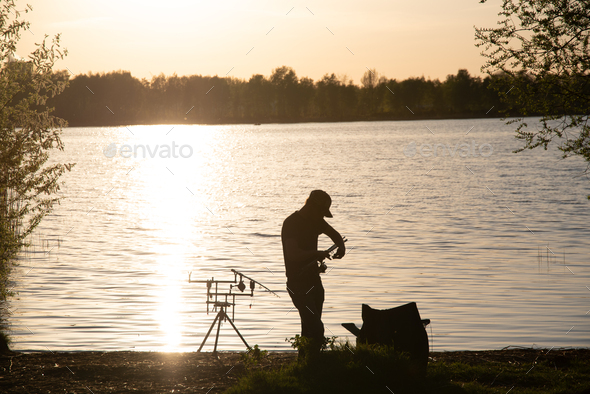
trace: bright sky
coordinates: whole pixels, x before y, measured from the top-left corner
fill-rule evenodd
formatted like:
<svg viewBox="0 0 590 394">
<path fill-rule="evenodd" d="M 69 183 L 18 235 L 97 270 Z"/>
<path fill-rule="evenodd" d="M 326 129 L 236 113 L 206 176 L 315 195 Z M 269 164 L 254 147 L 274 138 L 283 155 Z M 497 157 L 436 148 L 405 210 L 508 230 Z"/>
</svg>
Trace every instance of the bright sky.
<svg viewBox="0 0 590 394">
<path fill-rule="evenodd" d="M 62 33 L 62 43 L 69 51 L 67 58 L 58 64 L 58 70 L 67 68 L 75 74 L 127 70 L 137 77 L 151 79 L 152 75 L 161 74 L 230 76 L 247 79 L 254 74 L 270 75 L 274 68 L 284 65 L 293 67 L 299 77 L 307 76 L 317 80 L 327 73 L 346 75 L 357 83 L 368 68 L 374 68 L 382 75 L 400 80 L 420 76 L 440 80 L 464 67 L 473 75 L 481 75 L 480 68 L 484 60 L 474 42 L 474 26 L 495 27 L 501 0 L 490 0 L 483 5 L 476 0 L 362 0 L 292 1 L 280 0 L 224 1 L 174 0 L 157 1 L 143 0 L 20 0 L 18 9 L 23 9 L 27 1 L 34 9 L 24 17 L 31 22 L 31 32 L 24 32 L 18 50 L 19 55 L 25 57 L 46 34 Z"/>
</svg>

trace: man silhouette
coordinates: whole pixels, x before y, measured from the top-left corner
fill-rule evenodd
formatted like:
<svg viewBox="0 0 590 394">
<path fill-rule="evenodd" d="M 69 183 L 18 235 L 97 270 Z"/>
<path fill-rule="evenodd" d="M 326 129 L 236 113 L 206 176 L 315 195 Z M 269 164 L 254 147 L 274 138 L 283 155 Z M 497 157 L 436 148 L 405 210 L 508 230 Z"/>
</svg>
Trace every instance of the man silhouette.
<svg viewBox="0 0 590 394">
<path fill-rule="evenodd" d="M 319 351 L 324 341 L 324 326 L 321 319 L 324 297 L 324 290 L 320 276 L 321 268 L 317 262 L 330 257 L 329 252 L 318 250 L 318 235 L 325 234 L 339 247 L 333 257 L 339 259 L 345 255 L 345 245 L 342 236 L 324 220 L 324 217 L 333 217 L 330 211 L 331 199 L 327 193 L 321 190 L 313 190 L 303 207 L 286 218 L 283 224 L 281 235 L 287 280 L 287 288 L 294 305 L 298 309 L 301 320 L 301 336 L 310 339 L 312 350 Z"/>
</svg>

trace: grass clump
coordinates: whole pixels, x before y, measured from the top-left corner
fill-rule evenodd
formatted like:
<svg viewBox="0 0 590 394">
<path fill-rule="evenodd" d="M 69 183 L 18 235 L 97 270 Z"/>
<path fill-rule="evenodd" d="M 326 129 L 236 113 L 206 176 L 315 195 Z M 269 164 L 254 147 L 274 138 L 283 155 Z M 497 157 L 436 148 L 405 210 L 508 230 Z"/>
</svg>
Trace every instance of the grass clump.
<svg viewBox="0 0 590 394">
<path fill-rule="evenodd" d="M 541 360 L 520 363 L 512 361 L 502 363 L 490 361 L 473 364 L 462 362 L 447 363 L 440 361 L 430 363 L 428 369 L 428 379 L 458 383 L 466 393 L 502 393 L 537 394 L 541 393 L 562 394 L 568 393 L 577 394 L 590 394 L 590 364 L 589 360 L 575 358 L 565 365 L 558 365 L 552 360 Z"/>
<path fill-rule="evenodd" d="M 394 351 L 391 346 L 367 345 L 353 345 L 348 342 L 336 343 L 335 338 L 327 339 L 320 353 L 305 353 L 306 342 L 300 338 L 291 338 L 292 344 L 306 355 L 288 364 L 276 365 L 269 369 L 247 367 L 245 373 L 235 386 L 227 390 L 227 394 L 270 393 L 312 394 L 319 393 L 393 393 L 398 394 L 413 393 L 512 393 L 590 394 L 590 363 L 587 358 L 588 353 L 568 357 L 567 362 L 560 362 L 560 356 L 550 357 L 544 351 L 526 350 L 538 354 L 530 358 L 504 354 L 499 351 L 473 353 L 462 359 L 450 357 L 453 353 L 434 353 L 429 362 L 426 376 L 417 376 L 412 368 L 412 363 L 408 355 Z"/>
<path fill-rule="evenodd" d="M 246 368 L 250 368 L 254 366 L 259 365 L 261 361 L 262 361 L 268 357 L 268 350 L 261 350 L 257 344 L 245 353 L 241 355 L 240 359 Z"/>
<path fill-rule="evenodd" d="M 424 386 L 419 377 L 412 377 L 408 355 L 398 353 L 390 346 L 368 345 L 352 345 L 348 342 L 335 343 L 335 338 L 327 339 L 320 353 L 306 352 L 308 344 L 303 338 L 292 338 L 293 344 L 304 356 L 291 363 L 272 370 L 250 369 L 235 386 L 226 393 L 348 393 L 406 393 L 415 392 L 416 387 Z"/>
</svg>

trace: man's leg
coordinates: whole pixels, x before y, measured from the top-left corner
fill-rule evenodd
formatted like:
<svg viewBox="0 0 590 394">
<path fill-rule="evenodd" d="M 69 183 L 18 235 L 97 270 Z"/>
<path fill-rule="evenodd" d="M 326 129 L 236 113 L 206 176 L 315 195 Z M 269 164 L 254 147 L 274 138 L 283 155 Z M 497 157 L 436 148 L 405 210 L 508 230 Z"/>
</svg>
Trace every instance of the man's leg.
<svg viewBox="0 0 590 394">
<path fill-rule="evenodd" d="M 316 341 L 321 345 L 324 338 L 324 326 L 321 319 L 324 297 L 324 290 L 321 284 L 312 287 L 309 289 L 290 289 L 289 293 L 295 306 L 299 312 L 301 320 L 301 335 Z"/>
<path fill-rule="evenodd" d="M 321 317 L 323 309 L 323 305 L 325 297 L 325 292 L 322 284 L 321 281 L 318 287 L 317 285 L 314 289 L 314 297 L 316 305 L 317 310 L 319 311 L 319 316 L 321 321 Z M 322 325 L 322 337 L 323 335 L 323 323 Z"/>
</svg>

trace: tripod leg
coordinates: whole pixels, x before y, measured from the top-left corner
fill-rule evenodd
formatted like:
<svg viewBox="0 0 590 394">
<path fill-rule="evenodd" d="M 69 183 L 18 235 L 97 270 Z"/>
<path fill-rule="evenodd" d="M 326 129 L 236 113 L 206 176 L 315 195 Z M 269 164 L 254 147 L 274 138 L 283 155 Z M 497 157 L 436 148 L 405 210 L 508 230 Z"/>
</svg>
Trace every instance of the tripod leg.
<svg viewBox="0 0 590 394">
<path fill-rule="evenodd" d="M 242 336 L 241 334 L 236 327 L 232 321 L 228 316 L 228 320 L 236 332 L 239 336 L 240 338 L 249 350 L 251 349 L 250 347 Z"/>
<path fill-rule="evenodd" d="M 209 336 L 217 320 L 220 319 L 221 310 L 216 316 L 204 339 L 197 352 L 200 352 Z"/>
<path fill-rule="evenodd" d="M 213 354 L 216 355 L 216 348 L 217 348 L 220 331 L 220 327 L 222 319 L 225 317 L 225 312 L 223 308 L 220 308 L 220 311 L 218 315 L 219 319 L 218 320 L 218 325 L 217 330 L 214 347 Z"/>
</svg>

